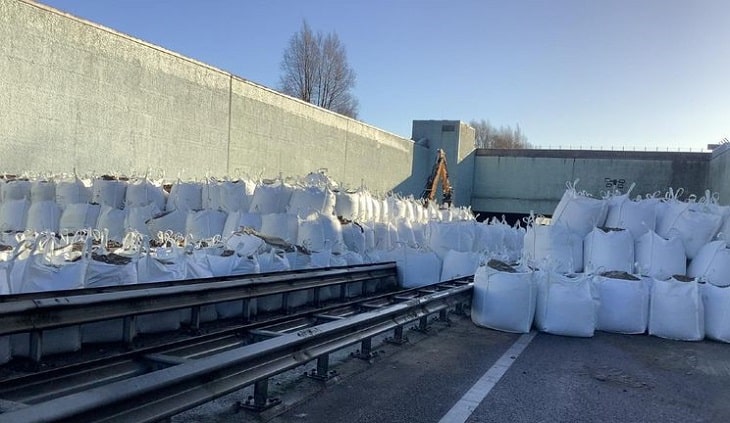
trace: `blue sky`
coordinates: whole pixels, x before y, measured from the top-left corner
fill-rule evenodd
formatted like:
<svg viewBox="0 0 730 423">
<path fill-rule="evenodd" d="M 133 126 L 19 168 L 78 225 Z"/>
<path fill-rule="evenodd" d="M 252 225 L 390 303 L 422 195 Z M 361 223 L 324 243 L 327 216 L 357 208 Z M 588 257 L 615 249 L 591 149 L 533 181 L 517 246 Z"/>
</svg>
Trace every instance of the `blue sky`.
<svg viewBox="0 0 730 423">
<path fill-rule="evenodd" d="M 292 36 L 305 18 L 315 31 L 336 32 L 347 49 L 348 59 L 358 76 L 354 93 L 360 103 L 360 120 L 410 139 L 412 119 L 487 119 L 494 125 L 519 125 L 532 144 L 542 147 L 568 147 L 697 151 L 730 135 L 730 0 L 560 0 L 526 1 L 456 0 L 108 0 L 41 0 L 40 2 L 220 68 L 261 85 L 277 88 L 282 54 Z"/>
</svg>

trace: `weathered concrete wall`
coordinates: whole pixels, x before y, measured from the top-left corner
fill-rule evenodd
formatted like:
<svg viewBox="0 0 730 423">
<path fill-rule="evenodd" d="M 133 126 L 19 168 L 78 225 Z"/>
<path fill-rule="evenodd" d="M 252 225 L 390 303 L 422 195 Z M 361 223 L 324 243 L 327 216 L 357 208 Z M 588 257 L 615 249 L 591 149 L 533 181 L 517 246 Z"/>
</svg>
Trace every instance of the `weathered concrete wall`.
<svg viewBox="0 0 730 423">
<path fill-rule="evenodd" d="M 709 179 L 711 190 L 720 194 L 720 203 L 726 205 L 730 205 L 730 144 L 724 144 L 713 150 L 712 157 L 710 161 L 710 170 Z"/>
<path fill-rule="evenodd" d="M 652 193 L 658 191 L 665 192 L 669 187 L 684 188 L 685 192 L 702 195 L 709 186 L 710 153 L 621 152 L 570 150 L 493 150 L 481 149 L 476 152 L 472 206 L 474 210 L 493 213 L 528 213 L 533 212 L 550 215 L 564 193 L 567 182 L 580 179 L 577 188 L 598 197 L 617 182 L 624 193 L 633 182 L 637 183 L 632 195 Z"/>
<path fill-rule="evenodd" d="M 267 177 L 304 175 L 324 167 L 334 179 L 353 187 L 364 185 L 375 191 L 386 192 L 396 188 L 407 193 L 420 193 L 423 164 L 416 163 L 414 159 L 424 155 L 412 141 L 294 99 L 158 47 L 43 6 L 21 0 L 0 0 L 0 172 L 60 172 L 139 173 L 149 170 L 162 171 L 169 177 L 198 178 L 209 174 L 218 176 L 244 174 Z"/>
</svg>

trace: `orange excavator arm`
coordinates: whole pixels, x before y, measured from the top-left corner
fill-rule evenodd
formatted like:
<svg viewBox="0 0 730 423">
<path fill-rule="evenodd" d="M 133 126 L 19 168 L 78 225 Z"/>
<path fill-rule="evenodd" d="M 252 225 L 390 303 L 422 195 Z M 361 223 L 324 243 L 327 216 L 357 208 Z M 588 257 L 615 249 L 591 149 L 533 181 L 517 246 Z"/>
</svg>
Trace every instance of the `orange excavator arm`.
<svg viewBox="0 0 730 423">
<path fill-rule="evenodd" d="M 440 182 L 441 183 L 443 198 L 443 203 L 450 206 L 452 202 L 452 197 L 453 191 L 448 176 L 448 172 L 445 153 L 441 148 L 437 152 L 437 157 L 436 162 L 426 184 L 422 197 L 426 206 L 435 199 L 436 193 Z"/>
</svg>

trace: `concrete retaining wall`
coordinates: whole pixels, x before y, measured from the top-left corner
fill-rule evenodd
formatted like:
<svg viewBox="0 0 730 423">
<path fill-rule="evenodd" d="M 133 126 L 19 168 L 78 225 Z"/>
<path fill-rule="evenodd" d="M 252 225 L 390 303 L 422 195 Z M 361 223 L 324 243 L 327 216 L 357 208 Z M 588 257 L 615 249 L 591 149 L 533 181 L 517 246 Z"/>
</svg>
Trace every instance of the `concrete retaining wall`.
<svg viewBox="0 0 730 423">
<path fill-rule="evenodd" d="M 678 153 L 568 150 L 493 150 L 481 149 L 476 152 L 472 206 L 474 210 L 492 213 L 528 213 L 532 211 L 550 216 L 565 191 L 567 182 L 581 179 L 577 187 L 597 197 L 616 183 L 624 193 L 633 182 L 637 184 L 631 196 L 659 191 L 664 192 L 669 188 L 684 188 L 685 192 L 703 195 L 705 190 L 711 187 L 709 179 L 711 153 Z"/>
<path fill-rule="evenodd" d="M 363 184 L 375 191 L 384 192 L 397 188 L 406 193 L 420 192 L 427 165 L 416 163 L 414 157 L 424 156 L 412 141 L 294 99 L 158 47 L 43 6 L 21 0 L 0 0 L 0 172 L 16 173 L 35 172 L 123 173 L 164 172 L 167 177 L 199 178 L 208 174 L 220 176 L 242 173 L 260 177 L 299 176 L 325 167 L 334 179 L 353 187 Z"/>
<path fill-rule="evenodd" d="M 713 150 L 711 161 L 710 162 L 709 176 L 710 182 L 710 186 L 713 192 L 719 193 L 720 197 L 720 203 L 726 205 L 730 204 L 730 144 L 724 144 Z"/>
</svg>

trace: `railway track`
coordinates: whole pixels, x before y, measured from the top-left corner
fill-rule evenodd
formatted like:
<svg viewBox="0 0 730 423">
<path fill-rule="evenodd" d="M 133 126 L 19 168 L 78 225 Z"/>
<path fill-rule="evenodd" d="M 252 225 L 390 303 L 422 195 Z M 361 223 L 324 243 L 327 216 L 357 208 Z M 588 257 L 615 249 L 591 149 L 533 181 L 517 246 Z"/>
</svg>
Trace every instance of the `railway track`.
<svg viewBox="0 0 730 423">
<path fill-rule="evenodd" d="M 157 421 L 247 386 L 254 385 L 254 397 L 246 406 L 257 411 L 275 405 L 267 394 L 269 377 L 316 360 L 318 366 L 311 376 L 324 380 L 329 377 L 329 353 L 360 342 L 360 354 L 365 357 L 371 354 L 371 337 L 392 330 L 395 342 L 402 340 L 403 326 L 417 320 L 424 329 L 429 316 L 437 313 L 444 317 L 449 309 L 469 302 L 472 283 L 466 278 L 409 290 L 397 290 L 395 264 L 387 263 L 277 275 L 268 275 L 201 282 L 129 289 L 84 292 L 61 300 L 46 293 L 34 298 L 23 296 L 2 303 L 10 311 L 0 316 L 0 321 L 8 324 L 1 333 L 16 333 L 30 328 L 35 333 L 30 341 L 38 351 L 43 330 L 111 318 L 134 319 L 138 314 L 184 308 L 193 309 L 189 330 L 174 339 L 140 345 L 133 333 L 125 335 L 124 348 L 106 356 L 80 360 L 71 364 L 53 365 L 53 358 L 36 357 L 32 362 L 56 368 L 7 377 L 0 381 L 0 400 L 6 412 L 0 414 L 0 422 L 67 421 Z M 281 307 L 276 312 L 256 315 L 245 313 L 233 320 L 202 325 L 195 309 L 222 301 L 241 300 L 248 311 L 251 301 L 281 295 Z M 309 291 L 309 301 L 298 307 L 288 307 L 290 297 Z M 85 315 L 79 312 L 79 304 L 85 304 L 98 313 Z"/>
</svg>

